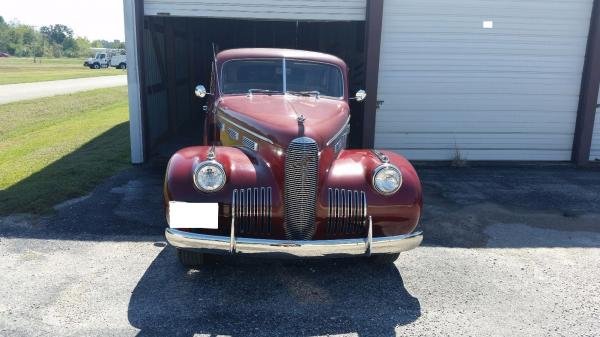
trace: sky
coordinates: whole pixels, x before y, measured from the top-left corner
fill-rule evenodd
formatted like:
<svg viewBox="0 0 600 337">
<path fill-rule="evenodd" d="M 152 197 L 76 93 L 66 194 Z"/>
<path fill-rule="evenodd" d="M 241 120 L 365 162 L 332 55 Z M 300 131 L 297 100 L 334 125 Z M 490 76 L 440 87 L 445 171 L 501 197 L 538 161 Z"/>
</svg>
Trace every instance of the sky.
<svg viewBox="0 0 600 337">
<path fill-rule="evenodd" d="M 124 41 L 123 0 L 104 0 L 100 1 L 78 0 L 0 0 L 0 15 L 8 22 L 15 20 L 21 23 L 36 26 L 39 30 L 40 26 L 55 24 L 65 24 L 74 30 L 74 35 L 85 37 L 91 40 L 102 39 L 110 41 L 116 39 Z"/>
</svg>

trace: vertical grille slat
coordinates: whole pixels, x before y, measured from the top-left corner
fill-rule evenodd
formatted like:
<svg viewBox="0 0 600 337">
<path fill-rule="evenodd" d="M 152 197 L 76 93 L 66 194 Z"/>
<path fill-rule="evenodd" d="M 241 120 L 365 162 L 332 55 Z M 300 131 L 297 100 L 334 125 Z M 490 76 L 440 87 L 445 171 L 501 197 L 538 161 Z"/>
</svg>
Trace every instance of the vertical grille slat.
<svg viewBox="0 0 600 337">
<path fill-rule="evenodd" d="M 364 191 L 350 190 L 335 188 L 328 188 L 328 221 L 326 231 L 328 235 L 349 234 L 362 234 L 365 230 L 365 223 L 367 211 L 366 193 Z"/>
<path fill-rule="evenodd" d="M 287 238 L 293 240 L 310 240 L 314 234 L 316 229 L 315 225 L 318 177 L 318 146 L 315 140 L 308 137 L 300 137 L 291 141 L 286 153 L 284 183 L 284 226 Z"/>
<path fill-rule="evenodd" d="M 232 201 L 232 206 L 236 211 L 231 216 L 235 218 L 236 232 L 240 234 L 270 234 L 272 209 L 271 187 L 256 187 L 258 188 L 236 189 L 233 190 Z"/>
</svg>

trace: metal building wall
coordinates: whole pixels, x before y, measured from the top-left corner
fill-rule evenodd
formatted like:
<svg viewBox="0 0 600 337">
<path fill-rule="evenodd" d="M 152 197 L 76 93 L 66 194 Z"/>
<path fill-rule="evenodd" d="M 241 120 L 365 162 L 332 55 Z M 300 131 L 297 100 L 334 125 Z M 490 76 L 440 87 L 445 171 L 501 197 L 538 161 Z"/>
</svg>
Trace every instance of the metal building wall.
<svg viewBox="0 0 600 337">
<path fill-rule="evenodd" d="M 366 0 L 237 0 L 213 1 L 168 0 L 144 0 L 145 15 L 157 15 L 168 13 L 173 16 L 200 17 L 227 18 L 258 19 L 308 20 L 364 20 L 365 14 Z"/>
<path fill-rule="evenodd" d="M 455 1 L 433 0 L 385 0 L 384 11 L 378 98 L 385 102 L 377 114 L 375 137 L 377 147 L 398 150 L 412 159 L 429 160 L 447 160 L 459 155 L 465 160 L 570 160 L 582 73 L 593 0 L 546 1 L 542 0 L 461 0 Z M 483 29 L 483 21 L 493 21 L 493 29 Z"/>
<path fill-rule="evenodd" d="M 589 160 L 592 161 L 600 160 L 600 114 L 597 109 L 595 116 L 594 130 L 593 132 L 591 148 Z M 600 96 L 599 94 L 598 103 L 600 106 Z"/>
</svg>

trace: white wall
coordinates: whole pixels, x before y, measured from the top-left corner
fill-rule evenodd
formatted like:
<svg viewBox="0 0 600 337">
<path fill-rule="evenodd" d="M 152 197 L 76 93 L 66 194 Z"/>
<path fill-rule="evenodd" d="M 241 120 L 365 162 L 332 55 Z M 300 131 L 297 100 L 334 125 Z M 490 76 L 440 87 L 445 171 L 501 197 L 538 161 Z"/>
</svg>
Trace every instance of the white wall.
<svg viewBox="0 0 600 337">
<path fill-rule="evenodd" d="M 463 158 L 470 160 L 570 160 L 584 59 L 593 0 L 569 0 L 557 1 L 535 0 L 385 0 L 379 84 L 379 99 L 386 101 L 377 114 L 376 133 L 376 147 L 397 150 L 412 159 L 433 160 L 452 159 L 458 149 Z M 482 29 L 485 20 L 493 20 L 493 29 Z"/>
<path fill-rule="evenodd" d="M 589 160 L 591 161 L 600 160 L 600 109 L 596 109 L 594 128 L 593 132 L 591 149 L 590 156 Z M 598 104 L 600 104 L 600 95 L 599 93 L 598 100 Z"/>
<path fill-rule="evenodd" d="M 141 101 L 139 81 L 139 74 L 137 61 L 138 53 L 138 44 L 135 32 L 136 23 L 135 20 L 134 0 L 123 0 L 124 9 L 125 31 L 126 47 L 128 66 L 127 74 L 128 80 L 129 112 L 130 122 L 131 163 L 142 163 L 144 160 L 144 148 L 142 132 Z"/>
<path fill-rule="evenodd" d="M 144 0 L 145 15 L 156 15 L 160 13 L 168 13 L 174 16 L 210 17 L 221 18 L 249 18 L 295 20 L 365 20 L 366 0 L 224 0 L 220 1 L 184 0 Z"/>
</svg>

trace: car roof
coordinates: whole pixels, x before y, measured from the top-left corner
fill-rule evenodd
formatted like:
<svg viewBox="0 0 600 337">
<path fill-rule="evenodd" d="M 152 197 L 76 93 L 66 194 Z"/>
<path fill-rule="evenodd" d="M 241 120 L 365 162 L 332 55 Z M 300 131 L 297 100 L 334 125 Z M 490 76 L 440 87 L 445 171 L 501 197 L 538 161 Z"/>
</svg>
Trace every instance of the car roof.
<svg viewBox="0 0 600 337">
<path fill-rule="evenodd" d="M 346 65 L 344 61 L 337 57 L 329 54 L 311 51 L 291 49 L 267 48 L 240 48 L 236 49 L 231 49 L 222 51 L 217 54 L 216 59 L 219 64 L 231 59 L 264 58 L 279 58 L 298 59 L 319 62 L 330 63 L 338 66 L 345 71 L 346 69 Z"/>
</svg>

